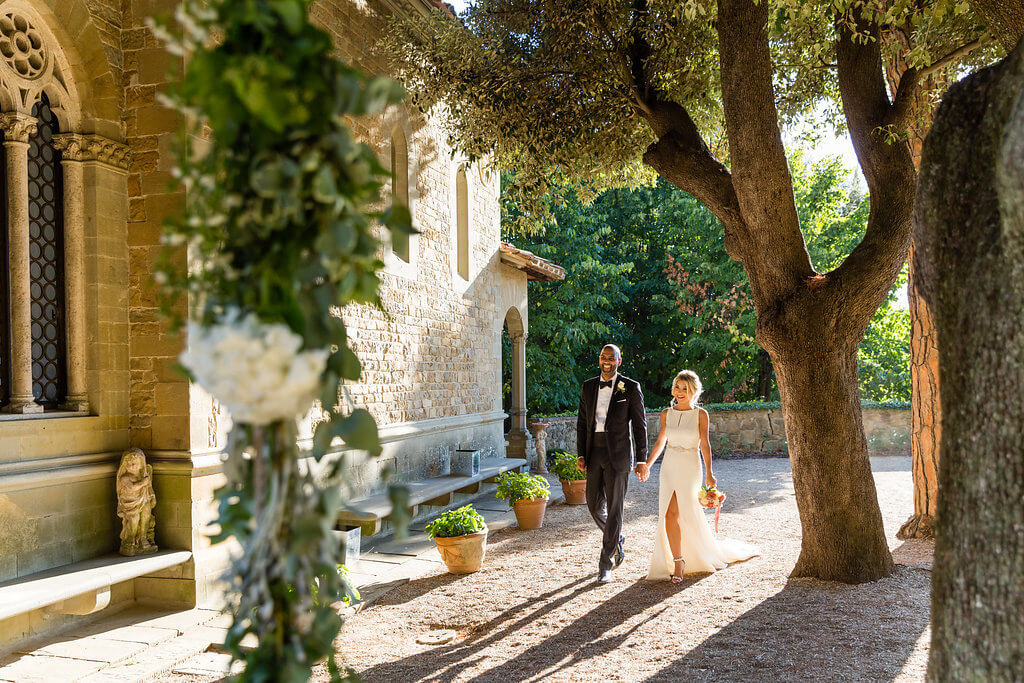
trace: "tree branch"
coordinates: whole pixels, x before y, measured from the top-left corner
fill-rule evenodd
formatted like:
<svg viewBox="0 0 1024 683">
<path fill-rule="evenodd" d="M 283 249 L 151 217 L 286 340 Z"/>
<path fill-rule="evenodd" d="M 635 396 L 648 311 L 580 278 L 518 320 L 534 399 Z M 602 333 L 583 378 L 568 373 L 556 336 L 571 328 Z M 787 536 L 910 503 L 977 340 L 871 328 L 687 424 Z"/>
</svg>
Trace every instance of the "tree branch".
<svg viewBox="0 0 1024 683">
<path fill-rule="evenodd" d="M 881 125 L 902 129 L 910 112 L 918 86 L 924 79 L 938 71 L 949 66 L 978 48 L 988 44 L 990 40 L 984 37 L 960 47 L 922 69 L 909 68 L 902 74 L 892 103 Z"/>
<path fill-rule="evenodd" d="M 748 249 L 759 256 L 744 263 L 760 311 L 776 305 L 801 289 L 805 280 L 814 274 L 806 248 L 796 208 L 792 180 L 780 132 L 772 80 L 772 68 L 767 27 L 770 3 L 747 0 L 719 0 L 717 25 L 723 102 L 730 152 L 732 180 L 743 221 L 750 227 Z"/>
<path fill-rule="evenodd" d="M 724 245 L 730 257 L 741 262 L 745 260 L 744 246 L 748 240 L 748 229 L 743 220 L 729 170 L 713 156 L 695 124 L 684 107 L 672 102 L 660 102 L 651 107 L 652 114 L 648 121 L 655 131 L 663 130 L 658 140 L 648 148 L 643 157 L 644 162 L 672 184 L 692 195 L 710 209 L 724 225 Z"/>
<path fill-rule="evenodd" d="M 839 88 L 853 145 L 868 185 L 871 207 L 865 237 L 837 269 L 828 274 L 823 291 L 832 297 L 836 307 L 845 313 L 836 323 L 862 332 L 887 294 L 907 256 L 910 240 L 910 220 L 916 181 L 916 173 L 907 145 L 889 143 L 882 128 L 892 108 L 886 91 L 880 51 L 879 27 L 858 14 L 856 18 L 857 32 L 871 36 L 867 41 L 854 41 L 850 27 L 840 14 L 836 18 L 838 38 L 837 53 Z M 896 91 L 906 90 L 902 84 Z"/>
<path fill-rule="evenodd" d="M 924 78 L 939 70 L 948 66 L 957 60 L 969 54 L 976 49 L 987 45 L 992 41 L 988 38 L 984 36 L 976 40 L 960 47 L 926 67 L 921 72 L 920 77 Z"/>
</svg>

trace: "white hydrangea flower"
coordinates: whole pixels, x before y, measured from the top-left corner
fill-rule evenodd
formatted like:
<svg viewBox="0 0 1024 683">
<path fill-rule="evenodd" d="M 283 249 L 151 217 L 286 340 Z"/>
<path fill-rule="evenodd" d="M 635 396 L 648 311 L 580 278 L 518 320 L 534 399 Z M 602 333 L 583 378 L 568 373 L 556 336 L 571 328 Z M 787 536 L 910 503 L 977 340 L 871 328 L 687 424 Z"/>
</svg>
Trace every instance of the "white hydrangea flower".
<svg viewBox="0 0 1024 683">
<path fill-rule="evenodd" d="M 198 383 L 225 406 L 235 421 L 259 425 L 292 418 L 307 413 L 317 393 L 321 375 L 330 352 L 326 349 L 300 351 L 303 339 L 283 324 L 264 324 L 253 314 L 241 319 L 236 312 L 225 316 L 219 324 L 208 327 L 190 323 L 188 329 L 188 348 L 180 357 L 182 364 L 191 372 Z"/>
</svg>

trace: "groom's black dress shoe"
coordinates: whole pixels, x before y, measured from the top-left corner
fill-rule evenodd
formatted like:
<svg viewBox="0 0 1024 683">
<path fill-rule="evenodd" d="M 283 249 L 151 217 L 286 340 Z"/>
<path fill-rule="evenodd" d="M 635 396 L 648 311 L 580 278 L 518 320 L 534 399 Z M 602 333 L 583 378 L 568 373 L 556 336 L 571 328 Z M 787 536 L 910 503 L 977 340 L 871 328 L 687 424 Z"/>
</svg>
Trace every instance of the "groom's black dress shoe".
<svg viewBox="0 0 1024 683">
<path fill-rule="evenodd" d="M 607 583 L 611 581 L 611 574 L 609 569 L 599 569 L 598 579 L 597 579 L 599 583 Z"/>
<path fill-rule="evenodd" d="M 621 565 L 624 560 L 624 551 L 623 546 L 624 540 L 624 536 L 620 536 L 616 549 L 614 557 L 614 569 Z"/>
</svg>

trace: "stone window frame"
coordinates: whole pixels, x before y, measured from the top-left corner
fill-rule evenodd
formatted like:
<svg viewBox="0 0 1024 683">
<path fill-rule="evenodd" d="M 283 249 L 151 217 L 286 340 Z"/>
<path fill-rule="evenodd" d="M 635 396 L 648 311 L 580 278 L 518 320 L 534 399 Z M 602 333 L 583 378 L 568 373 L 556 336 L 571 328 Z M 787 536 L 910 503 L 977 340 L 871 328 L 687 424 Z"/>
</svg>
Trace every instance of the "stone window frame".
<svg viewBox="0 0 1024 683">
<path fill-rule="evenodd" d="M 452 159 L 449 168 L 449 251 L 450 275 L 453 288 L 457 293 L 465 293 L 479 273 L 480 267 L 473 255 L 476 216 L 473 210 L 473 202 L 479 181 L 472 165 L 465 157 L 458 155 Z M 464 206 L 466 220 L 463 233 L 465 250 L 464 272 L 460 272 L 460 204 L 459 177 L 460 171 L 465 179 Z"/>
<path fill-rule="evenodd" d="M 383 140 L 380 161 L 385 168 L 392 170 L 394 135 L 396 130 L 401 132 L 405 140 L 406 150 L 405 154 L 407 178 L 406 185 L 409 209 L 414 229 L 421 230 L 418 219 L 420 195 L 419 187 L 420 165 L 419 142 L 414 132 L 408 110 L 404 105 L 395 105 L 386 110 L 381 121 L 379 139 Z M 408 249 L 409 260 L 403 259 L 393 248 L 386 230 L 382 230 L 381 239 L 382 243 L 381 258 L 385 265 L 384 272 L 406 279 L 416 279 L 418 268 L 420 241 L 421 234 L 410 235 Z M 390 178 L 383 189 L 382 195 L 390 201 L 393 194 L 393 182 Z"/>
<path fill-rule="evenodd" d="M 29 27 L 19 34 L 29 36 L 33 52 L 42 56 L 26 74 L 19 70 L 16 57 L 0 59 L 0 129 L 3 133 L 7 209 L 6 216 L 8 272 L 6 297 L 10 355 L 8 402 L 0 413 L 0 420 L 65 417 L 91 414 L 88 380 L 88 317 L 85 224 L 95 217 L 95 205 L 87 206 L 87 196 L 96 189 L 94 167 L 101 166 L 127 175 L 129 154 L 127 145 L 86 130 L 78 87 L 71 77 L 73 70 L 50 25 L 31 3 L 20 0 L 9 0 L 0 7 L 0 34 L 9 39 L 10 25 Z M 47 96 L 61 132 L 52 141 L 58 151 L 63 179 L 62 205 L 64 238 L 65 360 L 67 371 L 67 397 L 57 410 L 45 411 L 34 399 L 32 384 L 28 242 L 29 231 L 27 157 L 30 135 L 35 134 L 37 121 L 30 113 L 43 94 Z M 11 24 L 11 16 L 23 19 Z"/>
</svg>

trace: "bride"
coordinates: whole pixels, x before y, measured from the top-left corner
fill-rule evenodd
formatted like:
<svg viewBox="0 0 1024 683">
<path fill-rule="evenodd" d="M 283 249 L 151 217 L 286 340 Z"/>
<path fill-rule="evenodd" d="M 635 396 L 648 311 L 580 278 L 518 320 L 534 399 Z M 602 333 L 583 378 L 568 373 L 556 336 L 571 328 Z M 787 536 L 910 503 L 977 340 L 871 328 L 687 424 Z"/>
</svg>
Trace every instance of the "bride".
<svg viewBox="0 0 1024 683">
<path fill-rule="evenodd" d="M 675 400 L 673 406 L 662 411 L 660 419 L 660 431 L 647 461 L 636 466 L 636 472 L 641 481 L 647 481 L 650 469 L 664 449 L 664 459 L 660 473 L 658 533 L 647 580 L 662 580 L 670 578 L 673 583 L 682 583 L 684 573 L 714 572 L 734 562 L 748 559 L 760 553 L 755 546 L 742 542 L 715 538 L 708 526 L 698 500 L 701 471 L 700 459 L 703 454 L 706 487 L 715 487 L 716 480 L 712 472 L 708 412 L 696 404 L 702 390 L 700 379 L 692 370 L 682 370 L 674 379 L 672 392 Z"/>
</svg>

